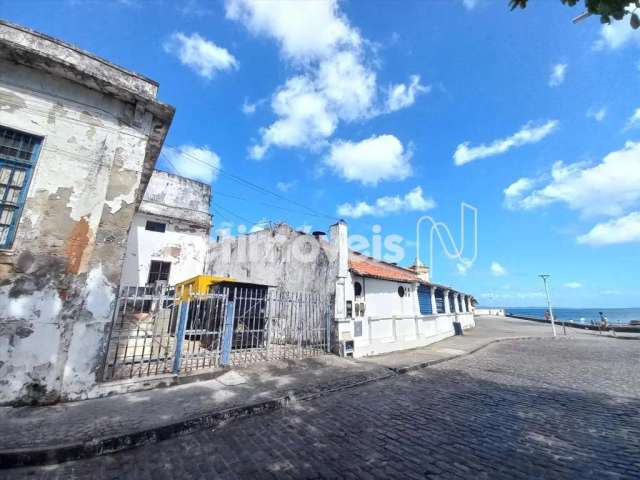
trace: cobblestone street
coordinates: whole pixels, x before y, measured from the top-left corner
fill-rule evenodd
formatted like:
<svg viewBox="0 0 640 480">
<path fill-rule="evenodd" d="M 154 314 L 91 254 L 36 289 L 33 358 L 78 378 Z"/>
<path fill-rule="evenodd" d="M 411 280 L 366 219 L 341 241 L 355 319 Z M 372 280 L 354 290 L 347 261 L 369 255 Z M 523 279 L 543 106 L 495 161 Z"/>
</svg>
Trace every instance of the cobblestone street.
<svg viewBox="0 0 640 480">
<path fill-rule="evenodd" d="M 640 478 L 640 342 L 592 337 L 508 341 L 496 344 L 467 357 L 293 405 L 287 409 L 234 422 L 214 431 L 203 431 L 112 455 L 59 465 L 0 472 L 0 477 L 19 478 L 167 479 L 172 478 L 350 478 Z"/>
</svg>

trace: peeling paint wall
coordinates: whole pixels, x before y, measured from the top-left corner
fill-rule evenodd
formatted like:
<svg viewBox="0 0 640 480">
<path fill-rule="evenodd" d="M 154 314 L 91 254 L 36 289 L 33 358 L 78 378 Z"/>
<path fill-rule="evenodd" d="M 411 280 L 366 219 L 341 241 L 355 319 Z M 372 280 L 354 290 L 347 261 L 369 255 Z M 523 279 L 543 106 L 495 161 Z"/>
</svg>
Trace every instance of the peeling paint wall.
<svg viewBox="0 0 640 480">
<path fill-rule="evenodd" d="M 54 61 L 40 68 L 30 59 L 29 67 L 10 61 L 11 50 L 0 44 L 0 125 L 44 138 L 13 245 L 10 250 L 0 252 L 0 403 L 49 403 L 64 399 L 81 399 L 95 382 L 102 360 L 104 345 L 112 317 L 116 290 L 120 278 L 128 229 L 146 184 L 146 173 L 155 162 L 155 156 L 149 153 L 150 135 L 157 137 L 159 128 L 166 130 L 153 114 L 132 104 L 71 80 L 45 71 Z M 4 41 L 11 32 L 4 28 L 0 40 Z M 73 64 L 74 73 L 82 71 L 83 65 Z M 82 62 L 82 55 L 75 51 L 76 61 Z M 110 70 L 102 65 L 102 73 L 107 76 Z M 149 90 L 155 93 L 156 87 L 150 84 Z M 125 72 L 110 73 L 122 77 Z"/>
<path fill-rule="evenodd" d="M 335 294 L 335 285 L 338 272 L 338 252 L 334 242 L 296 231 L 287 225 L 282 224 L 271 229 L 267 229 L 245 235 L 223 239 L 219 242 L 212 242 L 209 249 L 205 274 L 229 276 L 237 280 L 276 286 L 295 292 L 301 291 L 314 292 L 325 296 L 329 305 L 333 305 Z"/>
<path fill-rule="evenodd" d="M 145 285 L 148 279 L 150 263 L 154 260 L 172 263 L 168 283 L 172 285 L 204 273 L 211 223 L 209 208 L 211 189 L 209 185 L 160 171 L 154 171 L 151 178 L 138 212 L 135 216 L 130 230 L 121 282 L 121 286 Z M 145 229 L 147 220 L 166 224 L 165 232 L 150 231 Z"/>
</svg>

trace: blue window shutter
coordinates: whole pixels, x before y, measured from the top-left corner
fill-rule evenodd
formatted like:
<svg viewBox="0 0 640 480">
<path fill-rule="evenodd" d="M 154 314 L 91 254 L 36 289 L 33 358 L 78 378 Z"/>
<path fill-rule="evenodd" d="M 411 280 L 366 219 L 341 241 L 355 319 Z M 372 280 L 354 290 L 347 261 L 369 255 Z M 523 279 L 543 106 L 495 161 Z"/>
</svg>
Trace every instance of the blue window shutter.
<svg viewBox="0 0 640 480">
<path fill-rule="evenodd" d="M 0 126 L 0 249 L 7 249 L 11 247 L 14 241 L 17 228 L 26 198 L 34 167 L 40 151 L 42 138 L 20 132 Z"/>
<path fill-rule="evenodd" d="M 435 292 L 435 297 L 436 303 L 437 313 L 445 313 L 445 303 L 444 294 L 443 290 L 437 288 Z"/>
<path fill-rule="evenodd" d="M 431 297 L 431 289 L 424 285 L 418 285 L 418 298 L 420 311 L 421 315 L 429 315 L 433 314 L 432 310 Z"/>
</svg>

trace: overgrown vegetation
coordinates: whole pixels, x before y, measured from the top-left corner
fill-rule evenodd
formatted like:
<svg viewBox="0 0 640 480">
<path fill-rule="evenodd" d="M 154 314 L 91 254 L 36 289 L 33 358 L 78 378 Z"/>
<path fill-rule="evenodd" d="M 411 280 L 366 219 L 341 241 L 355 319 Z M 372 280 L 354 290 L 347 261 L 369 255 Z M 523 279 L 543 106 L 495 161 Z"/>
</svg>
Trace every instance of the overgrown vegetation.
<svg viewBox="0 0 640 480">
<path fill-rule="evenodd" d="M 630 16 L 630 24 L 633 29 L 638 29 L 640 26 L 640 0 L 559 0 L 566 5 L 572 7 L 579 3 L 584 2 L 586 10 L 589 14 L 599 16 L 602 24 L 610 24 L 612 19 L 617 21 L 622 20 L 628 15 Z M 519 7 L 524 9 L 527 5 L 529 0 L 510 0 L 509 4 L 512 10 Z"/>
</svg>

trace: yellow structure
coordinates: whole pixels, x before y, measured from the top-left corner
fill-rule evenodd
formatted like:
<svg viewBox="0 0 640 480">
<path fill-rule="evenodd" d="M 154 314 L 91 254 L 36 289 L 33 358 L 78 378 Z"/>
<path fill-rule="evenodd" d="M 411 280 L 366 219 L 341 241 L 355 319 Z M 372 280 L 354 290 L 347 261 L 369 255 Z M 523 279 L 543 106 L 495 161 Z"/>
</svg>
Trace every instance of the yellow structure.
<svg viewBox="0 0 640 480">
<path fill-rule="evenodd" d="M 221 276 L 209 275 L 198 275 L 182 282 L 175 284 L 176 292 L 179 292 L 181 301 L 188 300 L 191 295 L 205 294 L 209 293 L 211 286 L 217 284 L 225 282 L 235 282 L 235 278 Z"/>
</svg>

